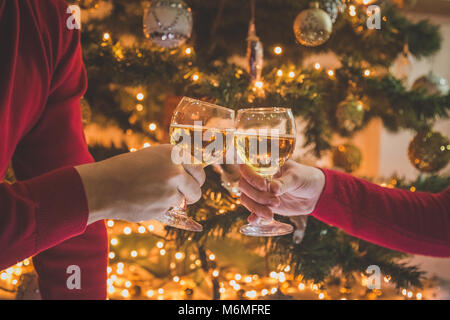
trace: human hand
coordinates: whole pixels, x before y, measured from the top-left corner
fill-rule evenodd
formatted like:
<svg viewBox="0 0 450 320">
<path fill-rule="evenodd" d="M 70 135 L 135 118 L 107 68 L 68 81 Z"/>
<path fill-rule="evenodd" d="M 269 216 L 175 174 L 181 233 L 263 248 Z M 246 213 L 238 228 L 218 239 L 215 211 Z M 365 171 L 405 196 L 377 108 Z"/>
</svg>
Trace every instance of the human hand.
<svg viewBox="0 0 450 320">
<path fill-rule="evenodd" d="M 82 179 L 89 207 L 89 215 L 88 224 L 103 219 L 117 219 L 135 222 L 150 220 L 166 212 L 169 208 L 182 202 L 184 196 L 189 204 L 199 200 L 201 196 L 201 186 L 205 180 L 205 173 L 200 165 L 176 165 L 171 160 L 172 145 L 157 145 L 136 152 L 124 154 L 96 163 L 83 165 L 76 167 Z"/>
<path fill-rule="evenodd" d="M 316 168 L 303 165 L 289 159 L 279 171 L 270 183 L 265 179 L 257 174 L 249 167 L 245 165 L 240 165 L 241 178 L 239 184 L 240 189 L 242 193 L 241 198 L 241 203 L 252 213 L 249 217 L 249 222 L 254 222 L 258 217 L 267 220 L 271 220 L 274 213 L 287 216 L 306 215 L 313 211 L 325 185 L 325 176 L 321 170 Z"/>
</svg>

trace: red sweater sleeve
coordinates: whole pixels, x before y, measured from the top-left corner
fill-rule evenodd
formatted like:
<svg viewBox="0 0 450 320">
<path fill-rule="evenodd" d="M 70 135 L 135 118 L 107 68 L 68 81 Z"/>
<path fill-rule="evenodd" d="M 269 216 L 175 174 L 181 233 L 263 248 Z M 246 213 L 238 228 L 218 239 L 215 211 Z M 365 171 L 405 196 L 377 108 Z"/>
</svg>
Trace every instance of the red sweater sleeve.
<svg viewBox="0 0 450 320">
<path fill-rule="evenodd" d="M 87 206 L 80 179 L 75 177 L 74 168 L 53 172 L 43 178 L 31 179 L 58 168 L 88 163 L 93 161 L 87 147 L 82 126 L 80 100 L 87 87 L 87 77 L 82 60 L 79 29 L 69 30 L 66 26 L 66 22 L 69 17 L 66 4 L 61 0 L 41 1 L 34 0 L 34 6 L 41 22 L 40 28 L 49 60 L 46 62 L 51 76 L 47 101 L 43 111 L 33 128 L 21 140 L 13 156 L 13 165 L 16 176 L 19 180 L 33 179 L 17 186 L 8 187 L 8 191 L 21 200 L 18 205 L 12 203 L 14 219 L 26 220 L 35 215 L 38 224 L 28 223 L 28 234 L 35 233 L 48 236 L 42 244 L 49 248 L 33 258 L 35 268 L 38 273 L 40 290 L 43 298 L 50 299 L 106 299 L 106 276 L 108 243 L 105 224 L 102 220 L 89 226 L 83 234 L 60 243 L 61 241 L 83 232 L 83 227 L 77 226 L 86 221 Z M 68 277 L 67 268 L 71 265 L 78 265 L 81 271 L 81 289 L 68 290 L 66 282 Z M 21 242 L 23 232 L 19 227 L 12 242 L 18 241 L 16 248 L 28 246 L 34 242 Z M 24 214 L 16 207 L 24 203 L 29 206 Z M 27 254 L 37 253 L 28 250 Z M 50 230 L 56 226 L 58 231 Z M 28 195 L 34 200 L 29 202 Z M 58 220 L 67 224 L 62 225 Z M 69 234 L 63 235 L 66 230 Z"/>
<path fill-rule="evenodd" d="M 344 173 L 323 169 L 326 179 L 325 187 L 312 215 L 322 221 L 342 229 L 351 235 L 388 248 L 408 253 L 442 257 L 450 257 L 450 187 L 438 194 L 419 192 L 413 192 L 397 189 L 384 188 L 366 181 Z"/>
</svg>

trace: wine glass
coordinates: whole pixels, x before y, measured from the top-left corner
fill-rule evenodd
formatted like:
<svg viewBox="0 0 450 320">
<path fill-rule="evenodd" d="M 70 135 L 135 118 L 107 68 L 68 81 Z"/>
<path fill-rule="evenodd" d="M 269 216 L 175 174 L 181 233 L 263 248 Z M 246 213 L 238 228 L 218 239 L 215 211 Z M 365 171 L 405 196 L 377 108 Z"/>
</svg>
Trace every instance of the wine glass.
<svg viewBox="0 0 450 320">
<path fill-rule="evenodd" d="M 269 182 L 273 179 L 273 177 L 293 153 L 295 144 L 295 124 L 292 112 L 289 108 L 270 107 L 266 108 L 251 108 L 238 110 L 236 121 L 236 130 L 234 136 L 236 150 L 240 160 Z M 282 223 L 272 219 L 270 221 L 259 218 L 256 221 L 242 226 L 240 230 L 243 234 L 250 236 L 276 236 L 288 234 L 293 232 L 293 227 L 288 224 Z"/>
<path fill-rule="evenodd" d="M 234 110 L 206 102 L 187 97 L 183 97 L 176 108 L 172 117 L 170 128 L 170 141 L 174 148 L 172 154 L 172 161 L 181 164 L 198 164 L 204 167 L 210 164 L 217 163 L 224 163 L 226 156 L 228 146 L 232 145 L 233 141 L 234 123 Z M 186 215 L 186 201 L 183 196 L 183 201 L 177 206 L 173 207 L 163 215 L 157 218 L 157 220 L 167 225 L 185 230 L 201 232 L 203 229 L 201 225 Z"/>
</svg>

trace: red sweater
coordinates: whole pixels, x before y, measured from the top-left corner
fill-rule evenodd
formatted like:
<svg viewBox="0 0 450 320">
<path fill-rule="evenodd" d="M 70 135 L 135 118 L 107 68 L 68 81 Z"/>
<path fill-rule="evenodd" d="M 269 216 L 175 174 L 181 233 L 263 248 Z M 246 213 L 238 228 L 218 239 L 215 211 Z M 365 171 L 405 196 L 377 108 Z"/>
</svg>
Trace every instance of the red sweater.
<svg viewBox="0 0 450 320">
<path fill-rule="evenodd" d="M 80 177 L 73 166 L 93 161 L 85 142 L 81 119 L 80 98 L 86 90 L 87 80 L 81 56 L 80 43 L 80 32 L 66 28 L 67 6 L 62 0 L 0 0 L 0 180 L 4 175 L 10 162 L 13 166 L 18 182 L 12 185 L 0 183 L 0 270 L 31 256 L 39 276 L 40 291 L 44 299 L 106 299 L 107 238 L 106 229 L 103 220 L 87 227 L 88 207 Z M 81 289 L 67 290 L 67 267 L 71 265 L 78 265 L 81 270 Z"/>
<path fill-rule="evenodd" d="M 388 248 L 409 253 L 440 257 L 450 257 L 450 187 L 438 194 L 433 194 L 421 192 L 412 192 L 404 190 L 384 188 L 361 179 L 356 178 L 350 175 L 330 170 L 324 170 L 326 181 L 324 189 L 312 215 L 324 222 L 342 229 L 348 233 L 360 238 Z"/>
</svg>

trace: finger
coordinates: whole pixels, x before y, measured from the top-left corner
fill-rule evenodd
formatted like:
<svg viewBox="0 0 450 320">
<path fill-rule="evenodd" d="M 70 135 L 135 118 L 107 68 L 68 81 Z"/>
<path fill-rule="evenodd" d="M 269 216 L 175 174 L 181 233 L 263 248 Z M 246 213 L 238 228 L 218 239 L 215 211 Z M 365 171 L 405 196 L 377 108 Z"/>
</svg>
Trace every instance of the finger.
<svg viewBox="0 0 450 320">
<path fill-rule="evenodd" d="M 277 196 L 293 191 L 297 189 L 301 186 L 301 180 L 299 180 L 299 177 L 290 170 L 287 170 L 283 172 L 281 176 L 271 181 L 270 185 L 269 187 L 271 192 L 275 194 Z"/>
<path fill-rule="evenodd" d="M 199 182 L 186 172 L 184 172 L 177 187 L 180 192 L 185 196 L 187 204 L 191 204 L 197 202 L 201 197 L 201 188 Z"/>
<path fill-rule="evenodd" d="M 267 191 L 267 184 L 265 179 L 254 172 L 251 168 L 246 165 L 241 164 L 239 168 L 240 168 L 241 176 L 251 185 L 257 189 L 261 191 Z"/>
<path fill-rule="evenodd" d="M 200 186 L 203 185 L 206 179 L 206 175 L 202 165 L 186 165 L 188 164 L 184 165 L 183 166 L 186 172 L 192 176 L 200 185 Z"/>
<path fill-rule="evenodd" d="M 280 201 L 273 193 L 264 191 L 260 191 L 256 189 L 248 183 L 245 179 L 241 178 L 239 181 L 239 186 L 240 190 L 244 193 L 250 198 L 256 202 L 263 205 L 278 206 L 280 202 Z"/>
<path fill-rule="evenodd" d="M 268 220 L 273 218 L 273 214 L 271 210 L 266 206 L 257 203 L 250 198 L 244 194 L 242 194 L 241 197 L 241 203 L 251 212 L 255 214 L 259 217 L 263 219 Z"/>
</svg>

